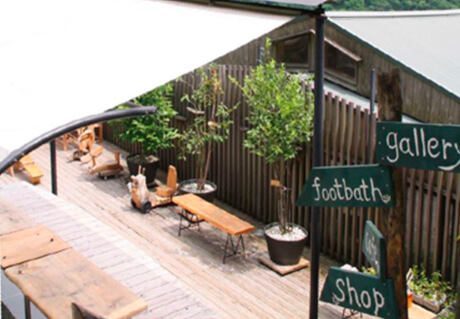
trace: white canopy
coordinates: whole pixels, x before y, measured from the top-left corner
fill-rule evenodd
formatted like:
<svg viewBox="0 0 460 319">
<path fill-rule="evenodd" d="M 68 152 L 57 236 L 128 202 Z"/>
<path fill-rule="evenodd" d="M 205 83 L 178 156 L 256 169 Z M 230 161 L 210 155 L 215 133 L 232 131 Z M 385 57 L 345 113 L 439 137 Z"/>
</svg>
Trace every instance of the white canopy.
<svg viewBox="0 0 460 319">
<path fill-rule="evenodd" d="M 0 2 L 0 89 L 0 160 L 9 152 L 50 130 L 84 116 L 100 113 L 156 87 L 213 60 L 286 22 L 289 17 L 171 1 L 151 0 L 12 0 Z"/>
</svg>

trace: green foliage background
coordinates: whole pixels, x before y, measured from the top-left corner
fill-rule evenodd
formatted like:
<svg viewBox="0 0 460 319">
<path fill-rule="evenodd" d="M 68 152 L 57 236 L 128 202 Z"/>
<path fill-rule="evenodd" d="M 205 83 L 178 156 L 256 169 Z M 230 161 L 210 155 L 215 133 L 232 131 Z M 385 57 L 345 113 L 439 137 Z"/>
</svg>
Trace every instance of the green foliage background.
<svg viewBox="0 0 460 319">
<path fill-rule="evenodd" d="M 151 154 L 156 154 L 159 149 L 169 148 L 174 146 L 173 142 L 179 135 L 178 131 L 169 124 L 177 112 L 173 109 L 172 102 L 172 96 L 173 88 L 171 83 L 159 87 L 140 96 L 134 99 L 133 102 L 142 106 L 148 106 L 153 105 L 158 108 L 156 113 L 149 115 L 141 116 L 119 120 L 124 126 L 124 131 L 119 133 L 119 137 L 132 143 L 141 143 L 143 152 Z M 125 105 L 121 105 L 117 108 L 122 109 L 127 108 Z"/>
<path fill-rule="evenodd" d="M 328 4 L 323 7 L 329 11 L 393 11 L 426 10 L 439 10 L 460 8 L 460 0 L 336 0 L 334 4 Z"/>
</svg>

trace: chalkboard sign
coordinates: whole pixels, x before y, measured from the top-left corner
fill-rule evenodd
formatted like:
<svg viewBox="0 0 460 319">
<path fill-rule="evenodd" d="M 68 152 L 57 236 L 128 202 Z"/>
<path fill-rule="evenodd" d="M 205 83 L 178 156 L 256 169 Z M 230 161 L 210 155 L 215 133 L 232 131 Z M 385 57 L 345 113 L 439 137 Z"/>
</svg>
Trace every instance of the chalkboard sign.
<svg viewBox="0 0 460 319">
<path fill-rule="evenodd" d="M 313 168 L 300 196 L 297 200 L 296 205 L 303 206 L 318 206 L 341 207 L 351 206 L 356 207 L 380 207 L 384 206 L 389 207 L 394 206 L 393 185 L 389 168 L 375 164 L 370 165 L 341 166 L 331 167 L 317 167 Z"/>
<path fill-rule="evenodd" d="M 377 228 L 371 221 L 366 221 L 363 243 L 363 252 L 372 267 L 376 270 L 377 276 L 369 274 L 333 267 L 330 268 L 321 296 L 320 300 L 361 312 L 384 318 L 398 318 L 398 311 L 393 279 L 386 279 L 386 248 L 385 239 Z"/>
<path fill-rule="evenodd" d="M 414 124 L 395 122 L 377 122 L 377 161 L 382 164 L 389 166 L 398 166 L 428 170 L 437 170 L 460 173 L 460 126 L 456 125 Z"/>
<path fill-rule="evenodd" d="M 373 223 L 371 221 L 367 221 L 365 227 L 363 242 L 363 252 L 367 260 L 370 264 L 375 270 L 377 275 L 381 280 L 381 281 L 385 281 L 386 277 L 386 249 L 385 240 L 383 236 Z"/>
<path fill-rule="evenodd" d="M 364 313 L 384 318 L 398 318 L 399 312 L 397 306 L 393 279 L 387 279 L 382 283 L 378 277 L 363 273 L 344 270 L 337 267 L 331 267 L 328 274 L 320 299 L 322 301 L 334 304 L 343 307 Z"/>
</svg>

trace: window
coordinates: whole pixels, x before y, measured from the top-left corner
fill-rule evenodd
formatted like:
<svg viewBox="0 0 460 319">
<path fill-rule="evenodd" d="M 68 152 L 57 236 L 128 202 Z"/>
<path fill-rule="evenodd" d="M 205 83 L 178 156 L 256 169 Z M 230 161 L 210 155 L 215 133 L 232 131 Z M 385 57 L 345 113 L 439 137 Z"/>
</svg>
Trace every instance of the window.
<svg viewBox="0 0 460 319">
<path fill-rule="evenodd" d="M 284 38 L 273 41 L 274 46 L 275 50 L 275 58 L 277 62 L 283 62 L 287 68 L 296 68 L 307 69 L 309 64 L 309 39 L 310 41 L 309 33 L 302 34 Z"/>
<path fill-rule="evenodd" d="M 358 63 L 361 59 L 357 56 L 352 53 L 329 40 L 326 40 L 325 47 L 325 69 L 327 74 L 329 78 L 336 79 L 346 82 L 346 83 L 356 85 L 357 83 L 357 77 Z"/>
</svg>

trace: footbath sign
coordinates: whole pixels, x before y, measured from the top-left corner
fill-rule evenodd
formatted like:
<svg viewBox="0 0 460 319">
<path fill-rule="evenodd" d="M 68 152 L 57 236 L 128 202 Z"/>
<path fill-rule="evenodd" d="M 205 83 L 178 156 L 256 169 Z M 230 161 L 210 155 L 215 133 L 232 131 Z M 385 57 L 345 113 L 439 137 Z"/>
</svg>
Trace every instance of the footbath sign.
<svg viewBox="0 0 460 319">
<path fill-rule="evenodd" d="M 317 167 L 313 168 L 300 196 L 297 200 L 296 205 L 301 206 L 353 207 L 390 207 L 394 206 L 394 194 L 393 185 L 389 168 L 375 164 L 369 165 L 340 166 L 332 167 Z"/>
</svg>

